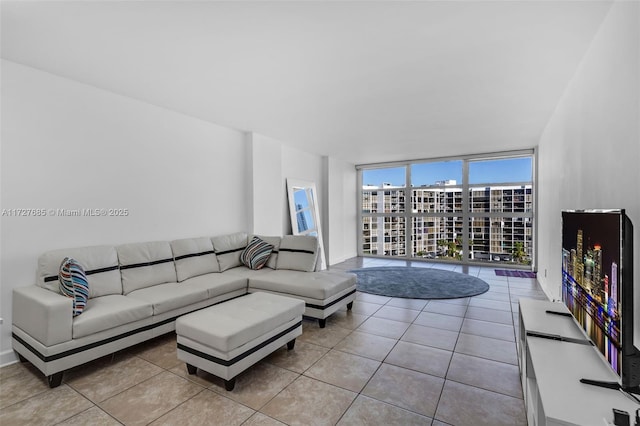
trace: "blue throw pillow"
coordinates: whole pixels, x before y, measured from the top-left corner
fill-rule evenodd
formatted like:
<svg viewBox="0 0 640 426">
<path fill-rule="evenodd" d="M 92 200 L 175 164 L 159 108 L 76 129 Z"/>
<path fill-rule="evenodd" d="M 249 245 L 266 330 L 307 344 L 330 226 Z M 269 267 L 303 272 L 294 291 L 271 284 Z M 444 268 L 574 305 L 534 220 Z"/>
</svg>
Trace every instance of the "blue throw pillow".
<svg viewBox="0 0 640 426">
<path fill-rule="evenodd" d="M 60 266 L 59 275 L 59 287 L 62 294 L 73 299 L 73 310 L 72 312 L 74 317 L 80 315 L 84 310 L 88 300 L 89 290 L 88 281 L 83 267 L 74 258 L 65 257 Z"/>
<path fill-rule="evenodd" d="M 246 248 L 241 252 L 240 259 L 243 264 L 251 269 L 258 270 L 262 268 L 268 261 L 274 247 L 270 244 L 257 237 L 254 237 Z"/>
</svg>

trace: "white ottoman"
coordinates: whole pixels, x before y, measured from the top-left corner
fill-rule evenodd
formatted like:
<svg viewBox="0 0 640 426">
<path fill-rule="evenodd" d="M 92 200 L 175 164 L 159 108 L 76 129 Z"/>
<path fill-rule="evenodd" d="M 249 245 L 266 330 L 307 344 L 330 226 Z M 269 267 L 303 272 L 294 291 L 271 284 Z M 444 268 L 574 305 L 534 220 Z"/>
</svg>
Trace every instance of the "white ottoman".
<svg viewBox="0 0 640 426">
<path fill-rule="evenodd" d="M 302 315 L 305 309 L 305 304 L 302 300 L 266 293 L 256 292 L 185 315 L 176 320 L 177 348 L 178 358 L 186 363 L 189 374 L 195 374 L 199 368 L 225 380 L 225 388 L 229 391 L 233 390 L 236 376 L 286 343 L 289 350 L 293 349 L 296 337 L 302 334 Z"/>
</svg>

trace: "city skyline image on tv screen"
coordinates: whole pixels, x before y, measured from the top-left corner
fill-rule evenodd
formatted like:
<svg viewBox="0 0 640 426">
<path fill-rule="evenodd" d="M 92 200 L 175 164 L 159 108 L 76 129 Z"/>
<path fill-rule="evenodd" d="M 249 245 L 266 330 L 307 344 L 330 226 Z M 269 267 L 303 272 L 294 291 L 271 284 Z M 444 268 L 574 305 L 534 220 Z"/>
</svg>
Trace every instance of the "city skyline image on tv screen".
<svg viewBox="0 0 640 426">
<path fill-rule="evenodd" d="M 614 370 L 620 375 L 622 358 L 621 343 L 621 276 L 620 272 L 621 262 L 621 211 L 596 211 L 574 212 L 564 211 L 562 215 L 562 300 Z"/>
</svg>

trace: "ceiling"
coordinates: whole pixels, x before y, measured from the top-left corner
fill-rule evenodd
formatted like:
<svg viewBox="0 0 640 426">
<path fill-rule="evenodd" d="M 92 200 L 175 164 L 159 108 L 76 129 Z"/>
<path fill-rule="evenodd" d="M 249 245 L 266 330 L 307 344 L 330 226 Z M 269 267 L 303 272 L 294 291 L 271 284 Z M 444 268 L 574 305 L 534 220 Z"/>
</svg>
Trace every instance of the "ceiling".
<svg viewBox="0 0 640 426">
<path fill-rule="evenodd" d="M 1 53 L 3 58 L 228 127 L 267 135 L 299 149 L 359 164 L 529 148 L 534 147 L 610 7 L 612 1 L 471 1 L 289 1 L 225 2 L 203 1 L 66 1 L 60 2 L 2 1 Z"/>
</svg>

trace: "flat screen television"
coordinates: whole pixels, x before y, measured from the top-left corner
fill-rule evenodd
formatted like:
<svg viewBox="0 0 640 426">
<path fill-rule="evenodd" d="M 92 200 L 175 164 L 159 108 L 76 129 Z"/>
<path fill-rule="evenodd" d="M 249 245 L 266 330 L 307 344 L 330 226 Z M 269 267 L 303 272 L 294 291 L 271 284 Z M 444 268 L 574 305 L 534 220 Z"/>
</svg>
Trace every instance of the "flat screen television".
<svg viewBox="0 0 640 426">
<path fill-rule="evenodd" d="M 562 299 L 574 317 L 611 367 L 620 377 L 620 384 L 623 389 L 636 393 L 640 387 L 640 352 L 634 344 L 634 289 L 633 266 L 633 225 L 623 209 L 614 210 L 575 210 L 562 212 Z"/>
</svg>

